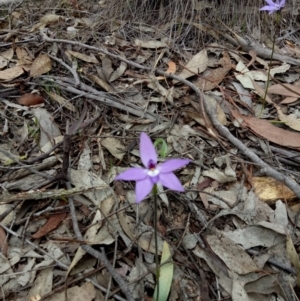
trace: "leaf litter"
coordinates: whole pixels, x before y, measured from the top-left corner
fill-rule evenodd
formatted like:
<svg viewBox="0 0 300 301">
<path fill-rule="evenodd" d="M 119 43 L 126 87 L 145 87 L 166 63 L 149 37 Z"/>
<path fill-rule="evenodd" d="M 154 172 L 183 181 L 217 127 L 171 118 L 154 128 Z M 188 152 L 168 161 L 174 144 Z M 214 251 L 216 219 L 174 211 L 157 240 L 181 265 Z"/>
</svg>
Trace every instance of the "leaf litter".
<svg viewBox="0 0 300 301">
<path fill-rule="evenodd" d="M 160 27 L 136 25 L 115 20 L 111 23 L 99 18 L 99 8 L 104 16 L 109 13 L 110 5 L 103 2 L 84 3 L 66 1 L 69 13 L 62 6 L 59 13 L 26 1 L 15 7 L 1 22 L 3 47 L 0 54 L 0 125 L 0 192 L 0 279 L 2 298 L 16 300 L 65 300 L 65 289 L 70 300 L 150 300 L 155 293 L 154 226 L 158 226 L 158 242 L 162 265 L 160 281 L 165 300 L 276 300 L 295 300 L 299 295 L 299 171 L 299 80 L 294 71 L 300 64 L 291 41 L 286 40 L 285 55 L 291 56 L 286 61 L 282 56 L 283 49 L 279 49 L 270 71 L 270 86 L 267 82 L 269 60 L 264 58 L 264 49 L 256 44 L 246 50 L 243 37 L 233 31 L 231 37 L 216 26 L 182 20 L 187 36 L 177 33 L 189 46 L 183 48 L 177 38 L 172 41 L 175 20 Z M 161 137 L 167 144 L 166 158 L 187 157 L 194 162 L 176 174 L 184 185 L 186 193 L 177 194 L 159 187 L 158 225 L 153 224 L 154 207 L 150 197 L 137 206 L 132 183 L 114 182 L 114 178 L 128 167 L 141 167 L 138 139 L 141 132 L 149 133 L 153 141 Z M 196 8 L 203 14 L 213 6 L 201 0 L 203 6 Z M 202 35 L 202 41 L 196 48 L 192 36 L 196 33 Z M 26 18 L 29 11 L 35 11 L 33 19 Z M 262 101 L 268 84 L 267 101 Z M 215 116 L 210 113 L 210 108 L 216 108 Z M 264 165 L 252 155 L 258 155 Z M 234 49 L 240 43 L 241 49 Z"/>
</svg>

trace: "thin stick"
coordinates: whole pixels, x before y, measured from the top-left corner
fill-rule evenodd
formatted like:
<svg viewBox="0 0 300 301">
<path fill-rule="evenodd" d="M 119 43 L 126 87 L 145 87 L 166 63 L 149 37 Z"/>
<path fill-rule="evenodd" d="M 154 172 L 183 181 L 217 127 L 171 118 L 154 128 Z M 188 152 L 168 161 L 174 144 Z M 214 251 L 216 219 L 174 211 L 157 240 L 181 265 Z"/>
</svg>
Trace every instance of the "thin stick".
<svg viewBox="0 0 300 301">
<path fill-rule="evenodd" d="M 268 71 L 267 75 L 267 79 L 265 91 L 263 98 L 263 105 L 261 109 L 260 116 L 260 118 L 263 112 L 266 99 L 270 83 L 271 73 L 271 67 L 273 60 L 274 52 L 275 48 L 276 34 L 276 27 L 274 31 L 274 32 L 272 48 L 271 50 L 271 54 Z M 279 24 L 279 13 L 276 13 L 276 20 Z"/>
<path fill-rule="evenodd" d="M 154 300 L 158 300 L 159 298 L 159 277 L 160 272 L 159 267 L 158 248 L 158 240 L 157 221 L 158 223 L 157 212 L 158 207 L 157 204 L 157 187 L 158 186 L 154 185 L 153 190 L 154 208 L 154 230 L 155 248 L 155 254 L 156 272 L 156 277 L 157 293 L 155 297 L 154 295 Z"/>
</svg>

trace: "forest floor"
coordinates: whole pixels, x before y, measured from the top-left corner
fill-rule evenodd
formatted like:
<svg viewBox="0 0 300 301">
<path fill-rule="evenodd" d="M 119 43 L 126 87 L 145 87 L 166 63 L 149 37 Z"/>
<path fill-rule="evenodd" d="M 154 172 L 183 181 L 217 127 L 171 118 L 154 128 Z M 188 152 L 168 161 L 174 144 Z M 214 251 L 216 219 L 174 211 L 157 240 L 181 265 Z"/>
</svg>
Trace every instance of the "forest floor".
<svg viewBox="0 0 300 301">
<path fill-rule="evenodd" d="M 214 300 L 253 301 L 298 300 L 300 280 L 300 217 L 300 166 L 300 49 L 296 32 L 283 30 L 284 18 L 267 33 L 259 34 L 258 28 L 239 30 L 224 20 L 210 18 L 211 8 L 207 1 L 200 1 L 194 11 L 203 13 L 208 19 L 179 15 L 175 18 L 162 8 L 150 11 L 157 24 L 148 23 L 148 14 L 140 15 L 136 6 L 133 12 L 137 19 L 145 18 L 147 22 L 125 19 L 125 8 L 117 7 L 122 17 L 112 18 L 108 3 L 104 1 L 22 1 L 0 5 L 0 246 L 0 299 L 17 301 L 64 300 L 88 301 L 117 300 L 152 300 L 158 278 L 156 272 L 154 226 L 158 231 L 158 251 L 161 256 L 160 277 L 161 300 L 184 300 L 207 301 Z M 176 173 L 185 189 L 182 194 L 158 185 L 158 207 L 154 206 L 151 195 L 137 205 L 133 182 L 114 181 L 116 176 L 130 167 L 141 167 L 139 140 L 141 132 L 147 133 L 157 147 L 160 162 L 172 158 L 186 158 L 192 161 Z M 275 16 L 260 12 L 257 5 L 256 19 L 261 15 L 262 24 Z M 276 40 L 273 55 L 272 48 L 273 35 Z"/>
</svg>

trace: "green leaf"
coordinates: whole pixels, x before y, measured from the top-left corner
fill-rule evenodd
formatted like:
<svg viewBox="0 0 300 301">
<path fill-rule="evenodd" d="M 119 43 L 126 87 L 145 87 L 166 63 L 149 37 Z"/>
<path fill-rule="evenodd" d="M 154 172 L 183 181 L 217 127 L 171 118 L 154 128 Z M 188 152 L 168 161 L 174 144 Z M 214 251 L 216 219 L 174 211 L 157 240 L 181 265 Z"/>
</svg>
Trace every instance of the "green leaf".
<svg viewBox="0 0 300 301">
<path fill-rule="evenodd" d="M 154 145 L 156 149 L 159 154 L 160 157 L 165 158 L 167 154 L 167 148 L 168 150 L 167 144 L 164 139 L 160 138 L 159 138 L 155 140 Z"/>
<path fill-rule="evenodd" d="M 159 295 L 157 298 L 157 285 L 156 285 L 153 297 L 154 301 L 165 301 L 169 298 L 168 297 L 172 283 L 174 266 L 172 262 L 169 262 L 163 265 L 162 265 L 159 271 L 159 280 L 158 278 L 159 286 Z M 171 255 L 169 247 L 167 243 L 168 242 L 164 242 L 163 247 L 161 260 L 161 264 L 162 264 L 167 261 L 171 258 Z"/>
</svg>

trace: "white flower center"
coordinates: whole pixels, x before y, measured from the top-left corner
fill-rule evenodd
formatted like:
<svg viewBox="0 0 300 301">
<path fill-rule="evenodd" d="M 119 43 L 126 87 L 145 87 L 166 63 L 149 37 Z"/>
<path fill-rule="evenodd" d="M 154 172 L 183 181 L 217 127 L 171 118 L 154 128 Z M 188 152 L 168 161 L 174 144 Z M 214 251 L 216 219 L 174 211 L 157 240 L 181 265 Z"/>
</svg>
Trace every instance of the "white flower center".
<svg viewBox="0 0 300 301">
<path fill-rule="evenodd" d="M 159 170 L 157 169 L 151 169 L 147 171 L 147 175 L 150 177 L 155 177 L 159 174 Z"/>
</svg>

